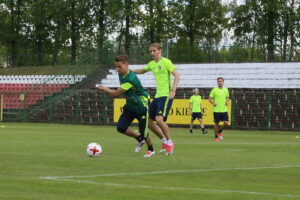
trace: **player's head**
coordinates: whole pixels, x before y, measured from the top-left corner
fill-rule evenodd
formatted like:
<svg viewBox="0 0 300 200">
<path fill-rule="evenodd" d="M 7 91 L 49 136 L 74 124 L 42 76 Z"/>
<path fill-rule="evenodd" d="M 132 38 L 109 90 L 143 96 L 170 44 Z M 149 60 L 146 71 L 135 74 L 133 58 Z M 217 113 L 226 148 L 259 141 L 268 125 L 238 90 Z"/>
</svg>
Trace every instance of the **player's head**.
<svg viewBox="0 0 300 200">
<path fill-rule="evenodd" d="M 150 45 L 149 48 L 149 52 L 153 60 L 160 60 L 162 53 L 162 48 L 160 44 L 158 43 L 154 43 Z"/>
<path fill-rule="evenodd" d="M 124 75 L 127 74 L 128 70 L 128 56 L 126 55 L 119 55 L 115 57 L 115 64 L 116 70 L 119 74 L 120 73 Z"/>
<path fill-rule="evenodd" d="M 196 87 L 193 91 L 195 95 L 199 95 L 199 89 L 197 88 Z"/>
<path fill-rule="evenodd" d="M 222 77 L 218 77 L 217 80 L 218 87 L 222 88 L 224 83 L 224 78 Z"/>
</svg>

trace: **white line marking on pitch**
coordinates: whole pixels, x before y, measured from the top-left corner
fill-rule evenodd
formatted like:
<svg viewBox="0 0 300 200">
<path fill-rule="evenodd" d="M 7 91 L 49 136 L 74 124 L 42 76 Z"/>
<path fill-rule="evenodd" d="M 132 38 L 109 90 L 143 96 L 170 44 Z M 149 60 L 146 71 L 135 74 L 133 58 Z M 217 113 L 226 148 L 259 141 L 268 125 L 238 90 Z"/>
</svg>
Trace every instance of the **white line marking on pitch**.
<svg viewBox="0 0 300 200">
<path fill-rule="evenodd" d="M 52 180 L 67 178 L 86 178 L 103 177 L 122 176 L 129 176 L 142 175 L 161 174 L 165 174 L 184 173 L 199 172 L 218 171 L 222 171 L 241 170 L 251 170 L 270 169 L 290 168 L 296 168 L 300 167 L 300 165 L 287 165 L 285 166 L 276 166 L 270 167 L 270 166 L 262 167 L 258 167 L 238 168 L 219 168 L 205 169 L 185 170 L 162 171 L 145 172 L 129 173 L 119 173 L 105 174 L 93 175 L 73 176 L 55 176 L 41 177 L 38 179 L 54 179 Z"/>
<path fill-rule="evenodd" d="M 270 196 L 279 197 L 298 198 L 300 198 L 300 196 L 299 195 L 285 194 L 280 194 L 270 193 L 260 192 L 248 191 L 236 190 L 216 189 L 198 188 L 194 188 L 174 187 L 168 187 L 140 185 L 117 184 L 115 183 L 102 183 L 86 180 L 88 181 L 82 180 L 66 179 L 56 178 L 52 178 L 52 180 L 61 181 L 65 181 L 81 183 L 93 184 L 102 185 L 113 187 L 123 187 L 132 188 L 137 189 L 135 188 L 147 189 L 151 189 L 170 190 L 175 190 L 194 191 L 210 192 L 227 193 L 236 193 L 252 195 Z"/>
</svg>

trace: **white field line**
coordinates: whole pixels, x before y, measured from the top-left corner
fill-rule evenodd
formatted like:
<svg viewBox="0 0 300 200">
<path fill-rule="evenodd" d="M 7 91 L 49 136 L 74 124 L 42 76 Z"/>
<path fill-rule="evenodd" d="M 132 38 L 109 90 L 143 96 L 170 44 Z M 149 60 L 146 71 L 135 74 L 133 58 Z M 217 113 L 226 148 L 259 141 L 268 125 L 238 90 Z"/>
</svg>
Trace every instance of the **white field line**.
<svg viewBox="0 0 300 200">
<path fill-rule="evenodd" d="M 199 172 L 218 171 L 223 171 L 242 170 L 253 170 L 268 169 L 272 169 L 291 168 L 299 168 L 300 166 L 300 165 L 287 165 L 283 166 L 270 166 L 258 167 L 238 168 L 220 168 L 204 169 L 186 170 L 182 170 L 162 171 L 143 172 L 127 173 L 120 173 L 104 174 L 92 175 L 72 176 L 53 176 L 43 177 L 39 177 L 39 179 L 50 179 L 57 180 L 55 179 L 74 178 L 85 178 L 104 177 L 123 176 L 129 176 L 144 175 L 163 174 L 167 174 L 186 173 Z"/>
<path fill-rule="evenodd" d="M 279 197 L 296 198 L 296 199 L 300 198 L 300 195 L 286 194 L 267 193 L 263 192 L 246 191 L 240 190 L 236 190 L 216 189 L 198 188 L 194 188 L 174 187 L 170 187 L 142 185 L 130 185 L 126 184 L 106 183 L 97 182 L 86 180 L 80 180 L 68 179 L 56 178 L 52 178 L 52 180 L 59 181 L 64 181 L 82 183 L 92 184 L 109 186 L 112 187 L 134 188 L 135 189 L 139 188 L 144 189 L 151 189 L 170 190 L 174 190 L 193 191 L 207 192 L 214 193 L 235 193 L 251 195 L 268 196 Z"/>
</svg>

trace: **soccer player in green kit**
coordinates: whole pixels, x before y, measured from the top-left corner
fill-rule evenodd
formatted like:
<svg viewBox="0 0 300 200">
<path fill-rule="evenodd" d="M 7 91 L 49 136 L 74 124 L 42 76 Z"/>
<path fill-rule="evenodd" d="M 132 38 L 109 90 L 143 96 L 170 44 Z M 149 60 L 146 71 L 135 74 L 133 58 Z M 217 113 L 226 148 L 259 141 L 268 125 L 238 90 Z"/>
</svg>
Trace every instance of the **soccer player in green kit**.
<svg viewBox="0 0 300 200">
<path fill-rule="evenodd" d="M 214 125 L 215 133 L 215 141 L 218 142 L 223 139 L 222 131 L 229 123 L 229 119 L 227 109 L 228 104 L 229 100 L 229 92 L 227 88 L 223 87 L 224 83 L 224 79 L 220 76 L 217 80 L 218 87 L 213 88 L 209 96 L 209 102 L 214 106 L 213 109 L 214 118 L 215 126 Z M 221 127 L 219 124 L 222 120 L 224 123 Z"/>
<path fill-rule="evenodd" d="M 156 83 L 156 94 L 154 99 L 151 103 L 149 107 L 149 127 L 162 141 L 162 147 L 159 153 L 166 152 L 166 155 L 172 155 L 174 148 L 174 144 L 172 140 L 169 132 L 169 128 L 166 122 L 168 114 L 172 104 L 173 99 L 175 96 L 180 77 L 175 67 L 172 62 L 168 59 L 162 56 L 162 46 L 158 43 L 152 43 L 149 48 L 149 52 L 153 60 L 148 63 L 145 68 L 141 69 L 136 69 L 132 71 L 138 74 L 142 74 L 147 72 L 152 71 L 154 75 Z M 175 76 L 174 77 L 173 86 L 171 83 L 171 75 Z M 154 123 L 156 120 L 157 124 Z"/>
<path fill-rule="evenodd" d="M 97 88 L 108 93 L 114 97 L 117 97 L 123 94 L 126 99 L 126 103 L 123 108 L 123 111 L 120 117 L 118 122 L 117 127 L 118 132 L 128 136 L 136 139 L 138 143 L 135 152 L 140 152 L 142 145 L 146 142 L 148 146 L 148 150 L 144 157 L 150 157 L 155 154 L 151 140 L 147 131 L 148 129 L 148 109 L 149 93 L 145 92 L 141 83 L 136 74 L 131 71 L 128 66 L 128 57 L 125 55 L 120 55 L 115 57 L 115 64 L 116 70 L 119 74 L 120 87 L 117 90 L 108 88 L 102 85 Z M 137 119 L 139 123 L 139 135 L 133 130 L 129 127 L 134 119 Z"/>
<path fill-rule="evenodd" d="M 202 103 L 202 99 L 200 95 L 199 94 L 199 89 L 195 88 L 197 89 L 194 89 L 194 95 L 190 97 L 189 103 L 189 107 L 191 115 L 190 130 L 190 134 L 194 133 L 193 132 L 193 123 L 196 118 L 198 119 L 202 130 L 202 133 L 205 134 L 207 133 L 207 131 L 204 127 L 203 121 L 202 118 L 203 114 Z"/>
</svg>

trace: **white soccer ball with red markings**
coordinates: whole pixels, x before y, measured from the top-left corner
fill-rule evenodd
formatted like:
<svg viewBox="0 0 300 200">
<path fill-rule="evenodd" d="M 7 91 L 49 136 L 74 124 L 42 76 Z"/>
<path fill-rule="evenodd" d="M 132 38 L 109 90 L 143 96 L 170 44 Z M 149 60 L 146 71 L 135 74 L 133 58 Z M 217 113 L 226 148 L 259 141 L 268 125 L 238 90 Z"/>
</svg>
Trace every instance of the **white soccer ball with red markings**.
<svg viewBox="0 0 300 200">
<path fill-rule="evenodd" d="M 100 156 L 100 155 L 102 152 L 102 147 L 97 143 L 90 143 L 89 145 L 88 143 L 87 150 L 87 155 L 91 157 L 96 157 Z"/>
</svg>

